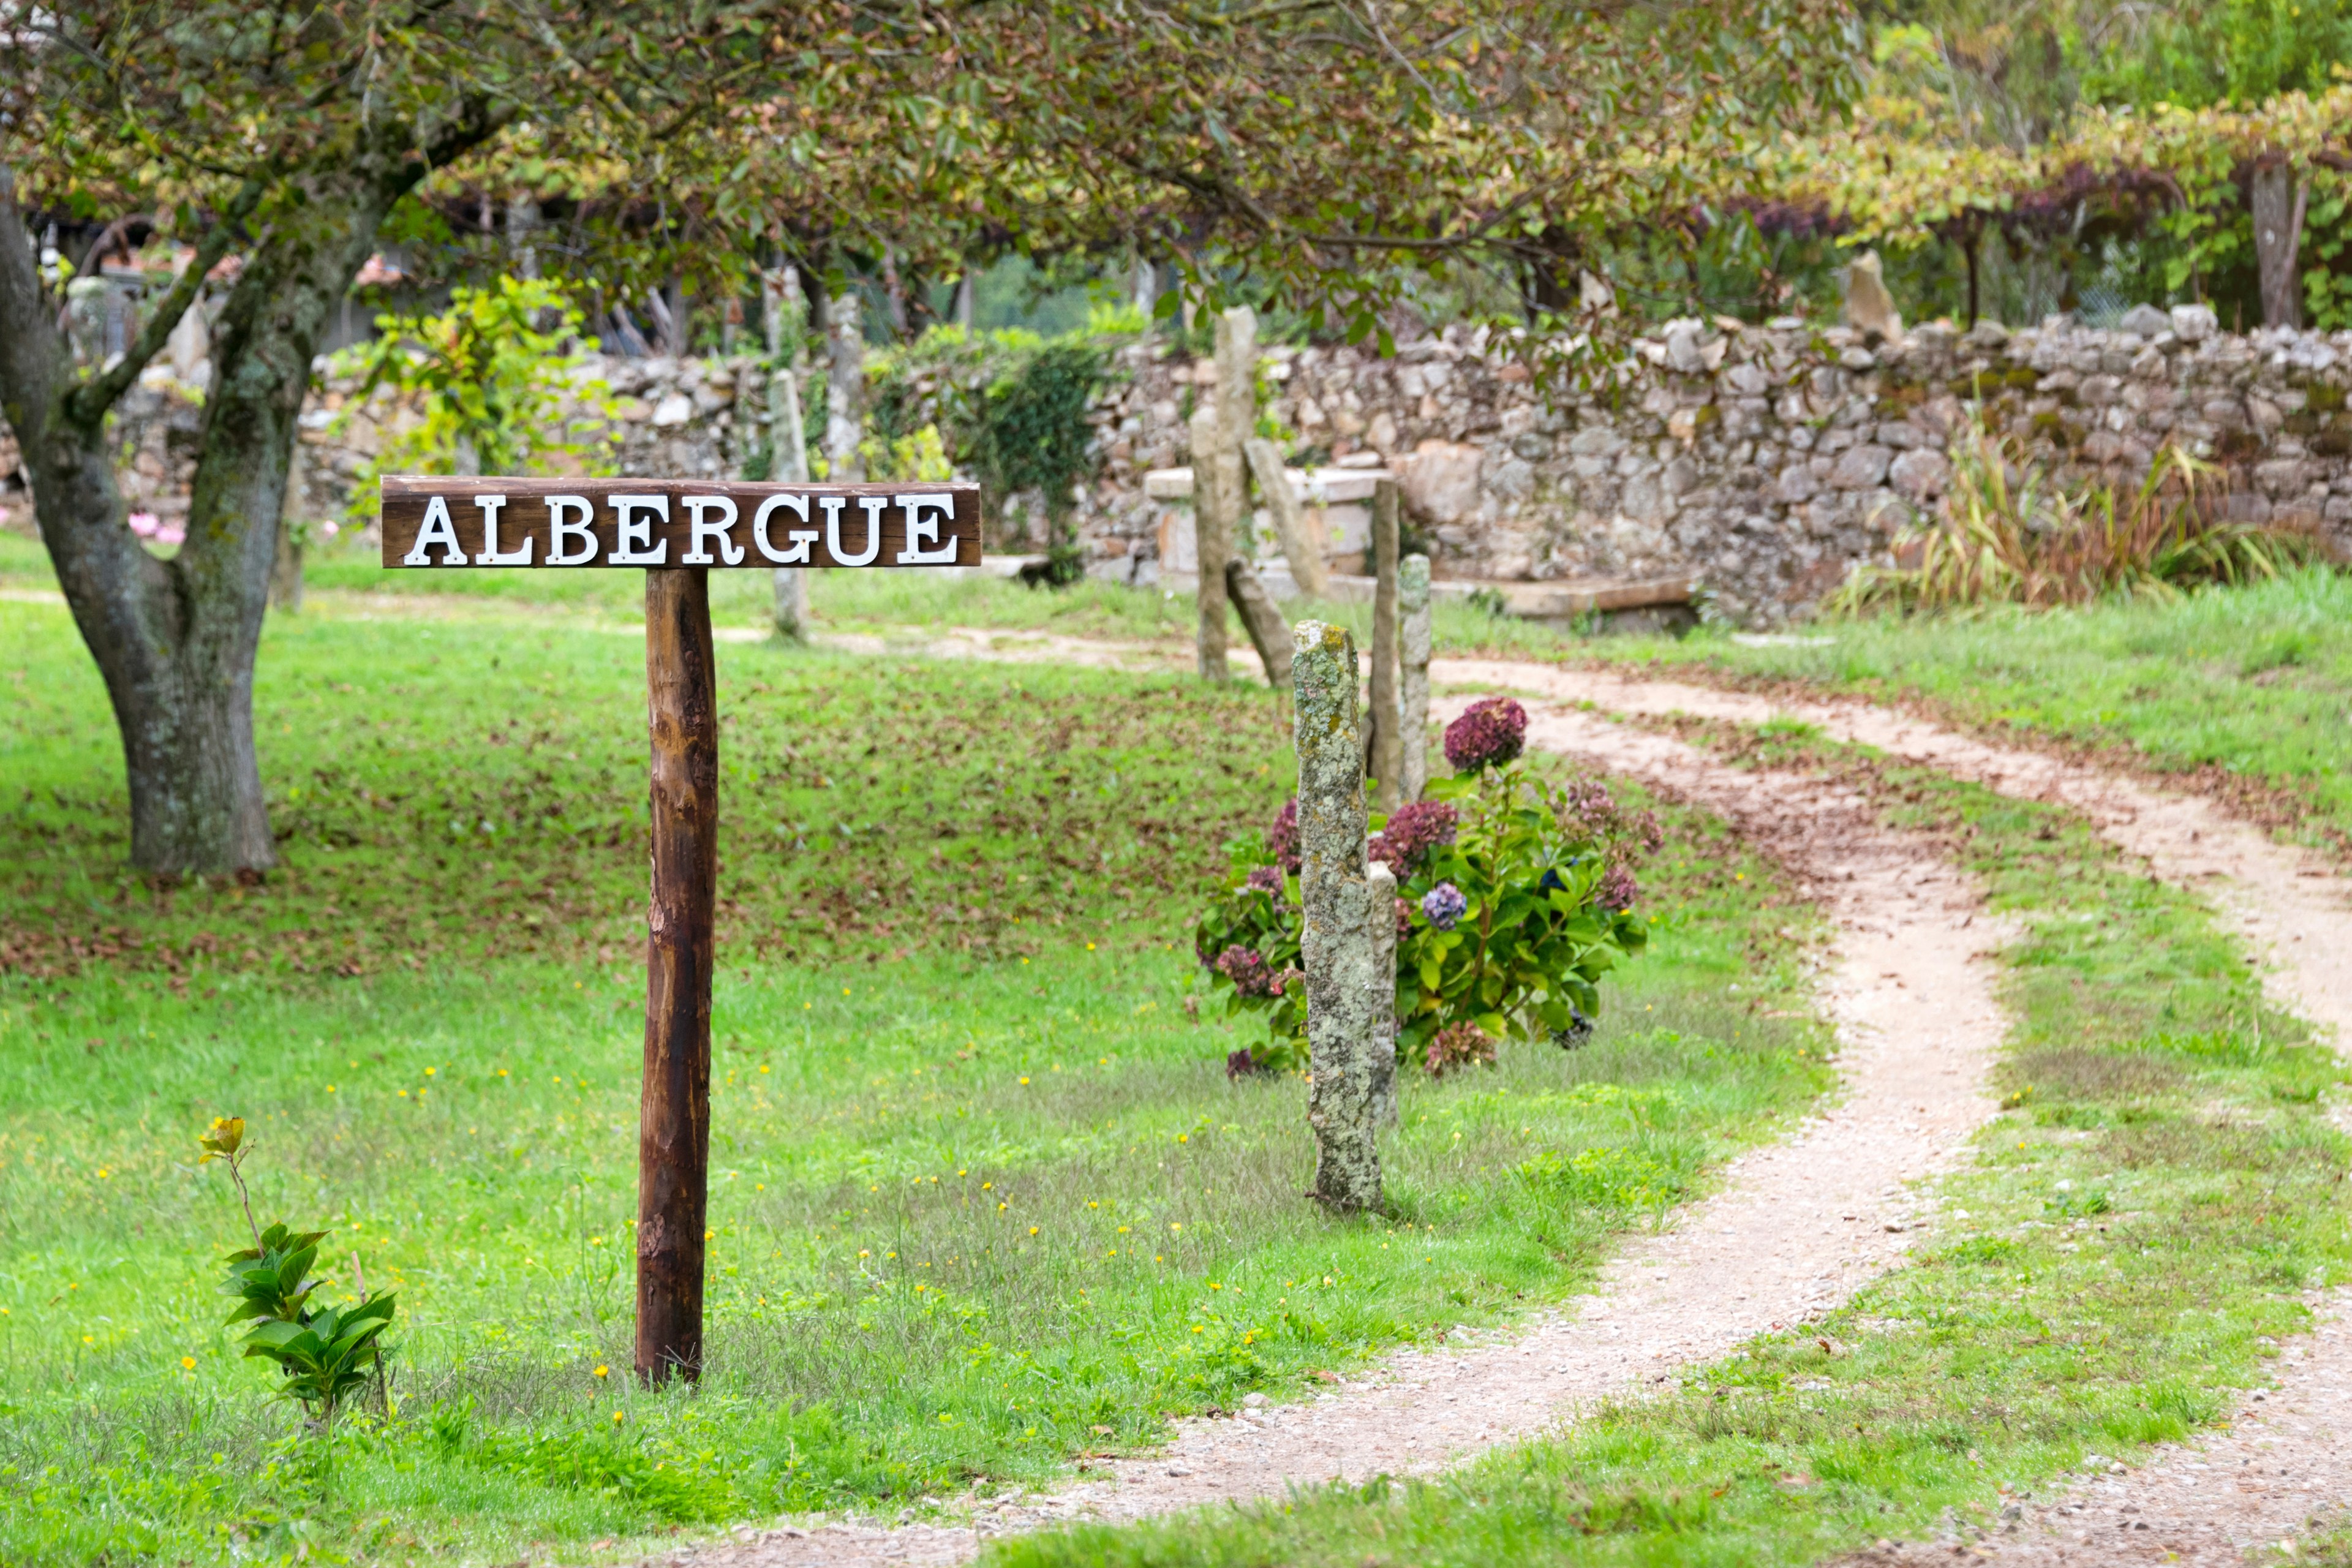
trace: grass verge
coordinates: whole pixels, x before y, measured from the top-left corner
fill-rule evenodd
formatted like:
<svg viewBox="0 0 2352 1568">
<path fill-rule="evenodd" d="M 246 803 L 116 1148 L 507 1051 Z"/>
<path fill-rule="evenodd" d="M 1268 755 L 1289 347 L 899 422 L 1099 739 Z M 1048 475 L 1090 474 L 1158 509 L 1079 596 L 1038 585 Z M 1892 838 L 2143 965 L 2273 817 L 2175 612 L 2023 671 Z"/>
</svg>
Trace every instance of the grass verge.
<svg viewBox="0 0 2352 1568">
<path fill-rule="evenodd" d="M 1302 1489 L 1287 1500 L 1118 1530 L 1085 1529 L 993 1545 L 989 1567 L 1175 1565 L 1733 1564 L 1819 1561 L 1886 1537 L 1919 1538 L 1990 1524 L 2007 1494 L 2029 1495 L 2094 1450 L 2114 1456 L 2228 1421 L 2234 1390 L 2260 1383 L 2276 1340 L 2306 1321 L 2305 1292 L 2352 1274 L 2345 1173 L 2352 1144 L 2327 1123 L 2320 1103 L 2345 1069 L 2297 1021 L 2265 1006 L 2242 953 L 2189 896 L 2133 873 L 2112 848 L 2063 809 L 2015 801 L 1782 724 L 1757 731 L 1694 722 L 1685 733 L 1743 760 L 1831 768 L 1874 794 L 1891 819 L 1940 834 L 2025 931 L 2006 953 L 2005 997 L 2017 1021 L 2000 1070 L 2008 1109 L 1977 1141 L 1975 1162 L 1944 1184 L 1945 1217 L 1934 1245 L 1810 1331 L 1762 1337 L 1731 1360 L 1689 1370 L 1671 1394 L 1607 1408 L 1556 1440 L 1513 1447 L 1435 1480 Z"/>
<path fill-rule="evenodd" d="M 2173 600 L 2116 600 L 2081 609 L 2035 613 L 2001 607 L 1969 616 L 1882 618 L 1801 626 L 1796 638 L 1746 643 L 1710 628 L 1682 641 L 1654 638 L 1599 639 L 1580 646 L 1574 656 L 1677 667 L 1745 683 L 1798 682 L 1880 699 L 1916 699 L 1966 724 L 2116 753 L 2159 771 L 2207 774 L 2202 786 L 2238 800 L 2248 814 L 2314 841 L 2352 846 L 2352 735 L 2340 720 L 2352 691 L 2352 578 L 2315 567 L 2250 587 L 2205 589 Z"/>
<path fill-rule="evenodd" d="M 0 1559 L 13 1565 L 636 1555 L 659 1533 L 822 1506 L 921 1503 L 984 1480 L 1044 1481 L 1081 1451 L 1150 1446 L 1170 1418 L 1265 1388 L 1286 1398 L 1390 1343 L 1501 1320 L 1580 1288 L 1614 1232 L 1654 1218 L 1824 1087 L 1819 1034 L 1798 1018 L 1808 915 L 1707 818 L 1677 812 L 1650 881 L 1654 945 L 1610 985 L 1602 1030 L 1583 1051 L 1508 1051 L 1496 1072 L 1408 1088 L 1387 1224 L 1332 1226 L 1308 1211 L 1302 1085 L 1225 1080 L 1238 1027 L 1199 1016 L 1184 932 L 1226 837 L 1272 814 L 1292 764 L 1270 695 L 1102 672 L 844 658 L 722 644 L 721 971 L 716 995 L 710 1372 L 696 1395 L 638 1392 L 626 1379 L 644 862 L 643 658 L 634 639 L 575 625 L 274 616 L 264 633 L 256 714 L 284 865 L 265 882 L 152 889 L 126 871 L 118 745 L 100 689 L 62 608 L 0 605 Z M 329 1227 L 329 1289 L 397 1289 L 395 1418 L 308 1436 L 259 1364 L 235 1358 L 211 1282 L 243 1227 L 219 1173 L 193 1166 L 194 1133 L 222 1113 L 247 1119 L 261 1216 Z M 1572 1193 L 1521 1173 L 1556 1152 L 1590 1152 Z"/>
</svg>

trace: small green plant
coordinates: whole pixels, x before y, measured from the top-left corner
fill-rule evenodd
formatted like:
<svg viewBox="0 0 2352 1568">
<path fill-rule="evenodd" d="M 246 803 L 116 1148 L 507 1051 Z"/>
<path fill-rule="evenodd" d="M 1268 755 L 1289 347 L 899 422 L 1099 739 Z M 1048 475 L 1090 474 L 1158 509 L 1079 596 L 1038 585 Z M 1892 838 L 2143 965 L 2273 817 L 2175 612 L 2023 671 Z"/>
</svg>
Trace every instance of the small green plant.
<svg viewBox="0 0 2352 1568">
<path fill-rule="evenodd" d="M 2069 491 L 2053 483 L 2014 438 L 1989 428 L 1979 414 L 1955 444 L 1950 486 L 1936 517 L 1896 536 L 1894 567 L 1858 566 L 1822 605 L 1824 614 L 1851 616 L 1878 610 L 1949 612 L 2003 603 L 2039 608 L 2080 605 L 2110 595 L 2171 600 L 2191 586 L 2273 579 L 2315 557 L 2315 541 L 2305 531 L 2227 520 L 2210 466 L 2173 447 L 2158 454 L 2138 489 L 2126 497 L 2113 486 L 2094 485 Z"/>
<path fill-rule="evenodd" d="M 242 1118 L 217 1119 L 198 1142 L 205 1152 L 198 1163 L 225 1163 L 235 1184 L 254 1245 L 227 1255 L 223 1292 L 236 1300 L 226 1323 L 254 1322 L 243 1342 L 246 1355 L 277 1364 L 284 1379 L 279 1392 L 301 1404 L 320 1427 L 330 1427 L 342 1404 L 373 1384 L 388 1405 L 381 1337 L 394 1317 L 394 1297 L 390 1293 L 373 1294 L 348 1309 L 309 1304 L 321 1281 L 310 1276 L 325 1232 L 294 1233 L 282 1224 L 258 1228 L 240 1167 L 248 1154 Z"/>
<path fill-rule="evenodd" d="M 868 436 L 858 447 L 867 478 L 875 481 L 946 482 L 954 479 L 954 469 L 936 425 L 926 425 L 911 434 L 892 439 Z"/>
<path fill-rule="evenodd" d="M 362 376 L 354 411 L 380 386 L 418 400 L 423 418 L 410 427 L 391 429 L 352 490 L 352 517 L 356 523 L 371 521 L 376 509 L 376 482 L 385 472 L 425 471 L 520 474 L 541 468 L 593 475 L 611 472 L 618 408 L 602 380 L 574 378 L 586 357 L 580 346 L 585 319 L 563 288 L 547 280 L 502 278 L 490 289 L 454 289 L 450 309 L 435 316 L 379 316 L 379 338 L 349 353 L 345 364 Z M 565 418 L 562 404 L 573 402 L 582 424 Z"/>
</svg>

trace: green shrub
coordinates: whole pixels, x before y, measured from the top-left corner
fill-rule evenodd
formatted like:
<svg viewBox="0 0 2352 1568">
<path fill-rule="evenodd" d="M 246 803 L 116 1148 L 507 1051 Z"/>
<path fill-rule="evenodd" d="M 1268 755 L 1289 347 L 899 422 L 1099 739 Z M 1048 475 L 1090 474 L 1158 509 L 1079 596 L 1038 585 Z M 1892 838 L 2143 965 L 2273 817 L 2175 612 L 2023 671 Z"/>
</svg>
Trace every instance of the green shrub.
<svg viewBox="0 0 2352 1568">
<path fill-rule="evenodd" d="M 1431 782 L 1426 798 L 1374 819 L 1370 858 L 1387 863 L 1399 879 L 1396 1003 L 1400 1059 L 1423 1059 L 1440 1033 L 1473 1026 L 1489 1040 L 1549 1038 L 1566 1047 L 1579 1042 L 1600 1009 L 1600 978 L 1646 942 L 1644 922 L 1630 911 L 1638 895 L 1632 867 L 1660 842 L 1654 817 L 1622 810 L 1599 781 L 1579 777 L 1555 786 L 1512 761 Z M 1298 953 L 1302 927 L 1295 799 L 1266 833 L 1238 847 L 1228 879 L 1194 931 L 1195 952 L 1216 986 L 1228 990 L 1227 1012 L 1265 1014 L 1270 1039 L 1232 1060 L 1233 1070 L 1287 1069 L 1303 1064 L 1307 1019 Z M 1440 1071 L 1475 1062 L 1484 1054 L 1457 1032 L 1429 1067 Z"/>
</svg>

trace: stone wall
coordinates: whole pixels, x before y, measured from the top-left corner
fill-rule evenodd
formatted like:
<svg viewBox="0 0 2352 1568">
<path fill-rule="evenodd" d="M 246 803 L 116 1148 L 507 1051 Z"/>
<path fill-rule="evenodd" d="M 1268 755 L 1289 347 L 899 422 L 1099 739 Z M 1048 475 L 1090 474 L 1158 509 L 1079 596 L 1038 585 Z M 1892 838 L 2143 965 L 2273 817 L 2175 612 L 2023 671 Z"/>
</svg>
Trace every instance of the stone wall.
<svg viewBox="0 0 2352 1568">
<path fill-rule="evenodd" d="M 2167 442 L 2229 464 L 2242 516 L 2301 518 L 2319 526 L 2340 554 L 2352 541 L 2351 333 L 2221 333 L 2204 307 L 2140 310 L 2117 330 L 1920 327 L 1899 343 L 1868 347 L 1855 331 L 1782 319 L 1762 328 L 1683 321 L 1640 342 L 1622 374 L 1600 390 L 1540 395 L 1514 358 L 1458 330 L 1402 346 L 1391 360 L 1352 349 L 1272 350 L 1273 413 L 1299 437 L 1343 462 L 1370 451 L 1400 476 L 1410 517 L 1429 541 L 1439 578 L 1554 581 L 1692 576 L 1721 614 L 1748 624 L 1776 624 L 1805 610 L 1859 561 L 1888 561 L 1892 535 L 1941 497 L 1951 469 L 1945 451 L 1979 397 L 1988 423 L 2016 435 L 2036 459 L 2064 477 L 2136 480 Z M 1088 523 L 1104 567 L 1148 555 L 1165 511 L 1144 496 L 1143 471 L 1183 461 L 1182 393 L 1202 366 L 1129 358 L 1134 379 L 1106 411 L 1106 461 Z"/>
<path fill-rule="evenodd" d="M 2218 332 L 2209 310 L 2135 310 L 2121 330 L 1918 327 L 1896 345 L 1785 319 L 1760 328 L 1689 321 L 1669 324 L 1598 389 L 1542 394 L 1503 347 L 1457 329 L 1402 345 L 1391 359 L 1360 349 L 1272 347 L 1261 357 L 1271 414 L 1307 464 L 1381 465 L 1395 472 L 1439 578 L 1552 583 L 1687 576 L 1727 617 L 1764 626 L 1799 615 L 1861 560 L 1887 560 L 1893 533 L 1939 498 L 1950 472 L 1945 448 L 1979 395 L 1990 422 L 2020 437 L 2038 461 L 2068 475 L 2134 479 L 2168 441 L 2230 464 L 2241 514 L 2307 520 L 2342 553 L 2352 542 L 2352 334 Z M 1146 475 L 1187 462 L 1185 419 L 1213 369 L 1148 341 L 1120 350 L 1097 410 L 1100 466 L 1078 511 L 1093 574 L 1141 586 L 1154 582 L 1178 508 Z M 735 471 L 758 431 L 736 405 L 738 383 L 763 403 L 751 363 L 615 359 L 587 367 L 619 393 L 624 472 L 714 476 Z M 133 507 L 164 518 L 182 511 L 200 411 L 163 374 L 134 392 L 123 408 Z M 383 395 L 353 410 L 350 386 L 328 386 L 306 412 L 298 510 L 312 519 L 333 516 L 383 427 L 409 416 Z M 1034 498 L 1017 498 L 994 548 L 1034 546 Z M 22 525 L 22 496 L 0 496 Z"/>
</svg>

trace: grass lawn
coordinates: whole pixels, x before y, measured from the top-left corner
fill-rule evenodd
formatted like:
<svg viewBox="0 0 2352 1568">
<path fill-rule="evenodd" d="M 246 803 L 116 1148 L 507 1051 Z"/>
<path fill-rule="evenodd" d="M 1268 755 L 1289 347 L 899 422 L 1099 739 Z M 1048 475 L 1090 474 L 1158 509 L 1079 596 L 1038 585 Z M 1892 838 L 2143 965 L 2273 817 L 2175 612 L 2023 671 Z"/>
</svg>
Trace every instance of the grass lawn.
<svg viewBox="0 0 2352 1568">
<path fill-rule="evenodd" d="M 271 617 L 257 696 L 261 759 L 286 864 L 264 884 L 152 889 L 127 873 L 118 744 L 96 676 L 62 608 L 17 601 L 0 611 L 0 1562 L 15 1564 L 636 1557 L 650 1536 L 813 1507 L 897 1508 L 993 1479 L 1046 1479 L 1081 1451 L 1150 1445 L 1168 1418 L 1263 1389 L 1286 1399 L 1390 1343 L 1502 1319 L 1578 1290 L 1616 1230 L 1646 1223 L 1823 1089 L 1822 1033 L 1799 1017 L 1810 914 L 1706 818 L 1671 812 L 1667 851 L 1647 874 L 1654 941 L 1606 990 L 1610 1013 L 1585 1050 L 1510 1049 L 1496 1072 L 1411 1086 L 1389 1158 L 1391 1220 L 1337 1226 L 1299 1199 L 1310 1163 L 1299 1080 L 1231 1085 L 1221 1064 L 1248 1036 L 1194 1000 L 1190 919 L 1231 837 L 1272 815 L 1292 768 L 1277 701 L 1171 677 L 849 658 L 722 645 L 722 876 L 715 1037 L 710 1372 L 697 1394 L 641 1393 L 625 1377 L 642 986 L 646 745 L 641 644 L 583 617 Z M 331 1291 L 397 1288 L 396 1418 L 307 1436 L 261 1364 L 235 1357 L 214 1280 L 244 1226 L 221 1172 L 194 1165 L 195 1134 L 218 1114 L 247 1118 L 259 1216 L 328 1228 Z M 1538 1154 L 1591 1150 L 1575 1191 L 1520 1174 Z M 18 541 L 0 549 L 9 587 L 39 586 Z"/>
<path fill-rule="evenodd" d="M 1805 1563 L 1990 1517 L 2011 1494 L 2032 1496 L 2091 1453 L 2116 1457 L 2230 1419 L 2233 1390 L 2262 1383 L 2277 1339 L 2305 1323 L 2304 1290 L 2352 1277 L 2352 1207 L 2343 1177 L 2352 1143 L 2327 1122 L 2322 1100 L 2345 1079 L 2345 1065 L 2294 1020 L 2264 1007 L 2236 946 L 2189 897 L 2140 876 L 2073 816 L 1880 761 L 1783 723 L 1760 731 L 1694 724 L 1691 734 L 1736 756 L 1811 760 L 1875 793 L 1890 817 L 1945 834 L 2024 931 L 2007 952 L 2006 1000 L 2019 1020 L 2000 1072 L 2009 1109 L 1977 1139 L 1975 1163 L 1944 1182 L 1947 1216 L 1931 1247 L 1810 1332 L 1767 1336 L 1655 1400 L 1608 1408 L 1560 1438 L 1502 1450 L 1439 1480 L 1304 1490 L 1289 1500 L 1126 1530 L 1089 1529 L 992 1546 L 990 1568 L 1475 1565 Z"/>
<path fill-rule="evenodd" d="M 1062 591 L 1034 590 L 1000 579 L 951 579 L 924 572 L 819 571 L 812 581 L 811 611 L 821 631 L 887 634 L 950 626 L 1028 631 L 1127 643 L 1154 644 L 1179 654 L 1191 647 L 1197 614 L 1191 595 L 1086 582 Z M 642 624 L 643 574 L 622 568 L 572 571 L 470 569 L 463 572 L 384 571 L 374 556 L 352 545 L 313 552 L 305 568 L 306 589 L 331 616 L 385 613 L 382 595 L 407 601 L 391 613 L 417 615 L 419 600 L 439 605 L 447 618 L 543 615 L 552 618 Z M 1434 606 L 1437 640 L 1443 649 L 1554 659 L 1576 655 L 1586 644 L 1558 630 L 1447 601 Z M 772 624 L 771 580 L 761 572 L 715 573 L 711 580 L 712 614 L 719 626 L 765 627 Z M 0 531 L 0 589 L 54 589 L 55 580 L 40 544 L 23 536 Z M 1365 645 L 1371 630 L 1370 604 L 1299 604 L 1284 606 L 1293 621 L 1313 616 L 1347 625 Z M 1236 615 L 1228 622 L 1231 646 L 1246 650 L 1246 633 Z"/>
<path fill-rule="evenodd" d="M 1580 647 L 1573 657 L 1692 666 L 1734 679 L 1799 681 L 1878 698 L 1919 699 L 1965 722 L 2018 731 L 2021 739 L 2124 750 L 2161 771 L 2215 769 L 2284 794 L 2287 801 L 2256 807 L 2305 838 L 2352 846 L 2352 729 L 2344 720 L 2352 700 L 2352 578 L 2320 567 L 2249 588 L 2203 591 L 2172 602 L 2117 602 L 2060 614 L 1997 610 L 1972 616 L 1831 623 L 1798 627 L 1799 642 L 1748 647 L 1710 630 L 1685 639 L 1598 638 Z"/>
<path fill-rule="evenodd" d="M 2172 602 L 2120 602 L 2058 614 L 1996 610 L 1972 616 L 1819 624 L 1800 627 L 1793 641 L 1736 642 L 1728 628 L 1706 627 L 1687 637 L 1579 636 L 1444 601 L 1435 607 L 1435 642 L 1441 654 L 1639 663 L 1738 681 L 1801 683 L 1878 698 L 1919 700 L 1965 723 L 2014 731 L 2028 743 L 2053 742 L 2119 752 L 2160 770 L 2214 772 L 2253 786 L 2253 812 L 2305 838 L 2352 847 L 2352 730 L 2341 719 L 2352 699 L 2352 580 L 2319 568 L 2252 588 L 2200 592 Z M 914 573 L 829 573 L 816 578 L 811 601 L 821 629 L 867 632 L 955 626 L 1030 630 L 1181 648 L 1189 644 L 1195 614 L 1190 597 L 1088 584 L 1057 594 L 994 580 L 950 582 Z M 384 572 L 362 552 L 346 548 L 312 559 L 307 576 L 325 615 L 366 613 L 370 595 L 441 599 L 452 613 L 635 624 L 643 614 L 640 579 L 625 572 Z M 722 626 L 764 626 L 769 586 L 761 573 L 725 573 L 714 579 L 714 613 Z M 0 587 L 40 587 L 52 582 L 37 543 L 0 533 Z M 1336 620 L 1369 638 L 1370 605 L 1294 604 L 1287 613 Z"/>
</svg>

